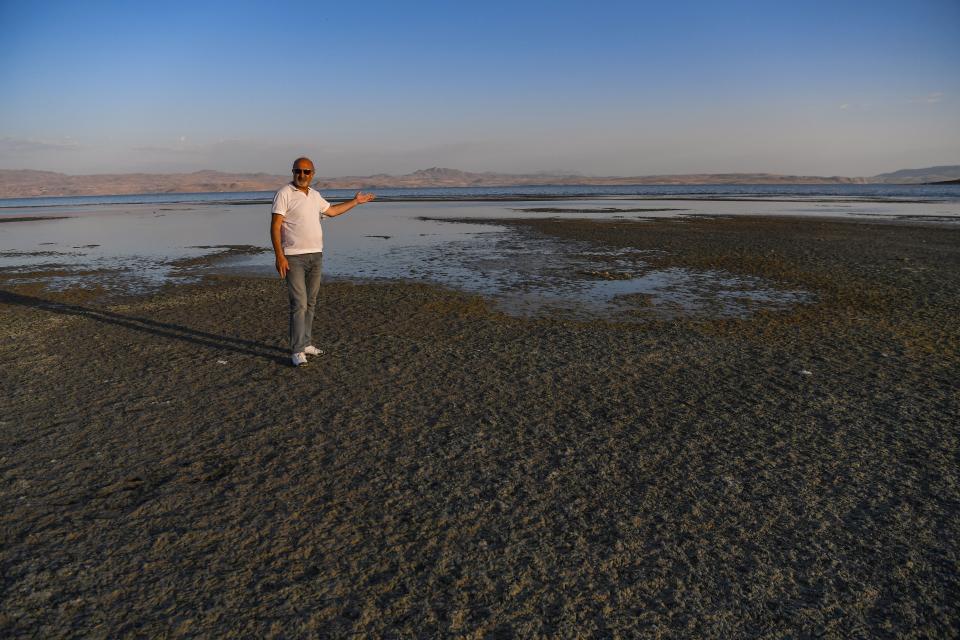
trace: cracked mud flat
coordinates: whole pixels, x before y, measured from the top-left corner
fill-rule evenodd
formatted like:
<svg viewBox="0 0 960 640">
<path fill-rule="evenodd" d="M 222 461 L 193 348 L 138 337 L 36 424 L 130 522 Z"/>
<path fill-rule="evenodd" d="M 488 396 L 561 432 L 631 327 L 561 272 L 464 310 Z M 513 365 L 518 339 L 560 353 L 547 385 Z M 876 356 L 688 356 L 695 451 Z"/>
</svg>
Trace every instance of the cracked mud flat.
<svg viewBox="0 0 960 640">
<path fill-rule="evenodd" d="M 960 398 L 960 230 L 944 227 L 781 219 L 692 220 L 631 222 L 513 221 L 534 233 L 647 252 L 657 268 L 710 269 L 773 281 L 816 294 L 816 302 L 737 318 L 655 317 L 638 323 L 580 322 L 560 317 L 515 318 L 498 312 L 482 298 L 413 283 L 325 284 L 314 332 L 326 354 L 300 371 L 286 365 L 286 293 L 275 280 L 223 278 L 166 288 L 156 295 L 99 303 L 98 293 L 5 283 L 0 291 L 0 369 L 5 393 L 0 419 L 0 635 L 7 637 L 573 637 L 957 637 L 960 593 Z"/>
</svg>

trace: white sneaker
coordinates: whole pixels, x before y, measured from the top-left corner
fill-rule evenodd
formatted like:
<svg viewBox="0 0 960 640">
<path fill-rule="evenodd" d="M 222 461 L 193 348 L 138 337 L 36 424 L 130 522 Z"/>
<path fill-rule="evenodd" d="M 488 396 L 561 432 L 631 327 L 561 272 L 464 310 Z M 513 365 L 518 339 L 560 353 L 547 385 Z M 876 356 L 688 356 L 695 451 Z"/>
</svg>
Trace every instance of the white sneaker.
<svg viewBox="0 0 960 640">
<path fill-rule="evenodd" d="M 307 354 L 305 355 L 316 356 L 323 355 L 324 352 L 312 345 L 308 345 L 310 346 L 305 347 L 303 353 Z"/>
<path fill-rule="evenodd" d="M 307 362 L 306 356 L 304 352 L 300 352 L 292 354 L 292 364 L 298 367 L 306 364 Z"/>
</svg>

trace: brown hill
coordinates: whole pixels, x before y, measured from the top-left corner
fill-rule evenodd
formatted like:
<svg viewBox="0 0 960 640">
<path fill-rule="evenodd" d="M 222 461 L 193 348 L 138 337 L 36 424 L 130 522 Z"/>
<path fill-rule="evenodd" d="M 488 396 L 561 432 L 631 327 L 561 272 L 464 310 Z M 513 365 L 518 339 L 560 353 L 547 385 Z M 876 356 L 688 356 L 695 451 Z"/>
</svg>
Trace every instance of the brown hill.
<svg viewBox="0 0 960 640">
<path fill-rule="evenodd" d="M 359 188 L 437 187 L 519 186 L 528 185 L 600 185 L 739 184 L 775 184 L 862 183 L 867 180 L 860 178 L 780 175 L 761 173 L 693 174 L 618 177 L 591 177 L 575 174 L 551 174 L 547 173 L 529 174 L 473 173 L 447 168 L 434 167 L 399 176 L 380 174 L 369 176 L 351 176 L 336 178 L 317 178 L 316 185 L 321 188 Z"/>
<path fill-rule="evenodd" d="M 23 170 L 0 170 L 0 197 L 9 198 L 45 196 L 100 195 L 162 193 L 234 192 L 274 190 L 290 178 L 283 176 L 270 175 L 265 173 L 247 174 L 224 173 L 210 170 L 178 174 L 149 174 L 143 173 L 121 174 L 71 175 L 44 171 Z"/>
<path fill-rule="evenodd" d="M 433 167 L 402 175 L 375 174 L 370 176 L 320 177 L 314 183 L 319 188 L 340 188 L 347 189 L 370 188 L 463 187 L 543 185 L 684 185 L 700 184 L 816 184 L 863 183 L 871 180 L 863 178 L 782 175 L 763 173 L 688 174 L 619 177 L 589 177 L 573 174 L 529 174 L 473 173 L 447 168 Z M 28 170 L 0 170 L 0 198 L 50 196 L 262 191 L 274 190 L 290 179 L 286 175 L 228 173 L 207 170 L 190 173 L 156 174 L 139 173 L 117 174 L 71 175 L 52 172 Z"/>
</svg>

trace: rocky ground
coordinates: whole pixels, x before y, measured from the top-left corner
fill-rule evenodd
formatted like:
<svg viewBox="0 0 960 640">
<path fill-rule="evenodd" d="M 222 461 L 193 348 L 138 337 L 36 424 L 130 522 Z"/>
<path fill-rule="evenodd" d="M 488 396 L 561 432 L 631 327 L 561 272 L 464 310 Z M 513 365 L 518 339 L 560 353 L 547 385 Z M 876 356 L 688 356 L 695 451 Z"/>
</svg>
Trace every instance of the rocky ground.
<svg viewBox="0 0 960 640">
<path fill-rule="evenodd" d="M 579 321 L 563 317 L 516 318 L 498 312 L 482 298 L 412 283 L 325 284 L 315 332 L 325 354 L 299 370 L 289 366 L 284 339 L 286 294 L 276 280 L 222 277 L 144 297 L 105 300 L 95 291 L 51 292 L 38 285 L 0 284 L 0 577 L 0 634 L 6 637 L 603 637 L 700 638 L 763 637 L 956 637 L 960 632 L 960 425 L 960 229 L 917 224 L 740 218 L 602 222 L 559 220 L 511 222 L 525 233 L 649 250 L 651 268 L 683 267 L 755 276 L 816 295 L 807 303 L 739 318 L 667 317 L 638 309 L 632 322 Z"/>
</svg>

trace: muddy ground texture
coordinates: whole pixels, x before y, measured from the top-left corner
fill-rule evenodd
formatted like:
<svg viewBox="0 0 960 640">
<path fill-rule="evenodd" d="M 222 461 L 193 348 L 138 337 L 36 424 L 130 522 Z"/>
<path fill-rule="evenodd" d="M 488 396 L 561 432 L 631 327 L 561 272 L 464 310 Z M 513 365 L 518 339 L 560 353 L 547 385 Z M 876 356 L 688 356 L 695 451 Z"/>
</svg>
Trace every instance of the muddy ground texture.
<svg viewBox="0 0 960 640">
<path fill-rule="evenodd" d="M 0 369 L 4 392 L 0 423 L 0 635 L 7 637 L 530 637 L 957 637 L 960 633 L 960 393 L 960 229 L 920 225 L 739 218 L 604 222 L 557 220 L 512 222 L 526 233 L 592 241 L 606 246 L 651 249 L 652 268 L 676 266 L 758 276 L 817 294 L 812 303 L 737 319 L 649 317 L 633 323 L 580 322 L 560 317 L 525 319 L 498 314 L 483 299 L 417 283 L 325 284 L 314 332 L 326 353 L 301 369 L 290 368 L 285 345 L 286 297 L 278 281 L 216 277 L 140 299 L 103 301 L 96 291 L 49 292 L 38 286 L 0 285 Z"/>
</svg>

